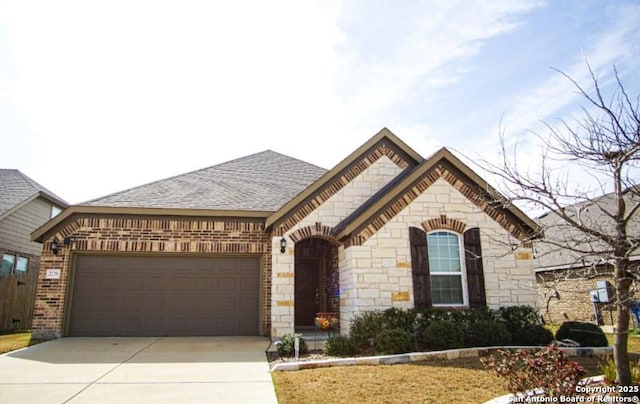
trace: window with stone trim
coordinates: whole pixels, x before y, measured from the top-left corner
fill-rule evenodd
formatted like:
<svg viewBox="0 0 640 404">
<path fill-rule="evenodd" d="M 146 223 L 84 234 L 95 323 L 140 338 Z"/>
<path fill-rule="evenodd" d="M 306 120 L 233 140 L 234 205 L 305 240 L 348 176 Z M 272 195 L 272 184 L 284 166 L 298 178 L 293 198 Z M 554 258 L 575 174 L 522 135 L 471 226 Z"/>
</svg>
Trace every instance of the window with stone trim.
<svg viewBox="0 0 640 404">
<path fill-rule="evenodd" d="M 427 234 L 424 230 L 410 226 L 409 231 L 411 258 L 411 264 L 415 307 L 421 309 L 436 306 L 455 306 L 486 307 L 486 296 L 479 228 L 466 229 L 462 235 L 444 228 L 431 231 Z"/>
<path fill-rule="evenodd" d="M 465 305 L 467 301 L 466 296 L 466 289 L 462 286 L 466 284 L 463 268 L 463 255 L 460 246 L 460 235 L 447 231 L 435 231 L 427 234 L 428 262 L 429 261 L 432 304 L 435 306 L 448 306 Z"/>
</svg>

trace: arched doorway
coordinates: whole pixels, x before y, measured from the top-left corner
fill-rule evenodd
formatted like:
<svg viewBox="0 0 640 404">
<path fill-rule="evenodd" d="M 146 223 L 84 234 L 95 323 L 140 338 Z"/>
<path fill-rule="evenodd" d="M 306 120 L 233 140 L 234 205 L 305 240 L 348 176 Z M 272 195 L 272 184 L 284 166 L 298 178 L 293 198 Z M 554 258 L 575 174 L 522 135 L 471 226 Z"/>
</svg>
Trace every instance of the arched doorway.
<svg viewBox="0 0 640 404">
<path fill-rule="evenodd" d="M 319 312 L 339 312 L 339 281 L 337 249 L 332 243 L 322 238 L 313 237 L 297 242 L 295 246 L 295 287 L 294 295 L 295 329 L 300 331 L 313 328 L 315 315 Z"/>
</svg>

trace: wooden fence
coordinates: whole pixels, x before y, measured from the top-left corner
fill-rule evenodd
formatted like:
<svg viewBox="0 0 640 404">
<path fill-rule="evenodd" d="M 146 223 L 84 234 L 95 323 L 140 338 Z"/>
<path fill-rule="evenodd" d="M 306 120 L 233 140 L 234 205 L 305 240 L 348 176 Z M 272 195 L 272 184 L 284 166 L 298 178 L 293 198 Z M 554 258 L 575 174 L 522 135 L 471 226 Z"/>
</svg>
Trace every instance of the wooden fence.
<svg viewBox="0 0 640 404">
<path fill-rule="evenodd" d="M 0 276 L 0 330 L 30 329 L 32 324 L 37 278 L 37 271 L 28 271 L 31 272 L 23 275 L 6 275 Z"/>
</svg>

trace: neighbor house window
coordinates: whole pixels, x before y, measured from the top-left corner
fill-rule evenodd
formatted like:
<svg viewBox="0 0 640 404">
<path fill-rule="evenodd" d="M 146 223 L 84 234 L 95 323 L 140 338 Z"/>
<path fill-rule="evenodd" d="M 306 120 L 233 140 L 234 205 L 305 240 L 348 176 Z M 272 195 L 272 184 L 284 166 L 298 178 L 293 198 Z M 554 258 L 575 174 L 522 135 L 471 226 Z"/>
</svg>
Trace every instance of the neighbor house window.
<svg viewBox="0 0 640 404">
<path fill-rule="evenodd" d="M 27 272 L 28 266 L 28 258 L 24 257 L 17 257 L 16 263 L 15 266 L 15 272 L 19 274 L 23 274 Z"/>
<path fill-rule="evenodd" d="M 3 256 L 2 267 L 0 273 L 2 275 L 7 275 L 12 273 L 15 264 L 16 256 L 14 255 L 8 254 L 4 254 Z"/>
<path fill-rule="evenodd" d="M 23 274 L 27 272 L 28 266 L 28 258 L 14 255 L 10 254 L 4 254 L 0 274 L 3 275 L 9 275 L 14 273 L 19 274 Z"/>
<path fill-rule="evenodd" d="M 430 273 L 432 302 L 434 306 L 439 305 L 445 306 L 460 305 L 466 304 L 464 271 L 463 270 L 463 257 L 461 251 L 461 243 L 459 234 L 446 231 L 438 231 L 427 234 L 428 258 Z"/>
<path fill-rule="evenodd" d="M 51 209 L 51 217 L 49 218 L 53 218 L 55 217 L 63 211 L 59 208 L 60 207 L 54 206 L 52 204 Z"/>
</svg>

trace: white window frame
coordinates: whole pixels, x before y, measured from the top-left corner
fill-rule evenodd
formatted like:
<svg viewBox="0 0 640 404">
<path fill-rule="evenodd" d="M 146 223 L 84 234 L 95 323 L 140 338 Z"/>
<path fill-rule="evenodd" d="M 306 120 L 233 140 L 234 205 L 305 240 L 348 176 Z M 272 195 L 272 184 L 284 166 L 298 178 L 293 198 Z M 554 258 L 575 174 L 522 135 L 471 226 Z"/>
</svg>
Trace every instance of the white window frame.
<svg viewBox="0 0 640 404">
<path fill-rule="evenodd" d="M 461 234 L 444 229 L 439 229 L 428 232 L 426 235 L 427 239 L 427 248 L 429 259 L 429 275 L 431 280 L 433 276 L 446 275 L 450 276 L 459 274 L 461 278 L 461 284 L 463 303 L 433 303 L 433 307 L 467 307 L 469 303 L 468 298 L 468 289 L 466 275 L 465 256 L 464 241 Z M 457 236 L 460 264 L 460 272 L 440 272 L 434 271 L 434 267 L 431 265 L 432 255 L 429 251 L 429 236 L 437 233 L 445 233 Z M 431 289 L 430 294 L 433 290 L 433 282 L 431 281 Z M 432 299 L 433 301 L 433 294 Z"/>
</svg>

